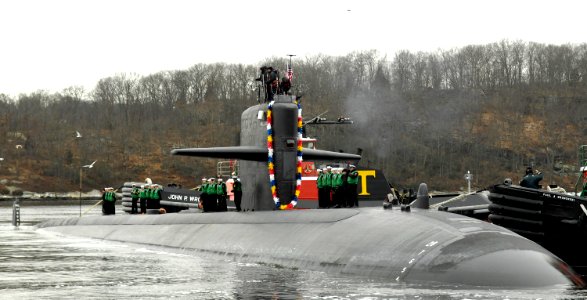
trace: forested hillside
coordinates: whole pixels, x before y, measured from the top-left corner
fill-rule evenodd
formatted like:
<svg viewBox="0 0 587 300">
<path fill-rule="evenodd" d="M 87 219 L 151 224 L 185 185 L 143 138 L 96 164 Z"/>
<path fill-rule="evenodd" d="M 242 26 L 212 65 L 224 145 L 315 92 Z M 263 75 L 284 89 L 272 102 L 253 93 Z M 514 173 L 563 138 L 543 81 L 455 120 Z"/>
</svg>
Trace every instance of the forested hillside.
<svg viewBox="0 0 587 300">
<path fill-rule="evenodd" d="M 415 187 L 422 181 L 437 190 L 456 190 L 467 185 L 462 176 L 469 170 L 474 174 L 473 184 L 479 188 L 500 182 L 506 177 L 519 180 L 527 165 L 531 164 L 546 174 L 544 183 L 557 183 L 570 190 L 575 185 L 578 145 L 587 144 L 587 45 L 548 45 L 515 41 L 502 42 L 427 53 L 403 51 L 392 57 L 381 57 L 376 51 L 358 52 L 338 57 L 322 55 L 294 59 L 294 93 L 303 95 L 303 118 L 310 118 L 323 113 L 328 118 L 350 117 L 355 124 L 343 126 L 308 126 L 308 135 L 319 139 L 319 147 L 326 150 L 354 152 L 361 147 L 363 156 L 362 165 L 383 169 L 390 182 L 399 187 Z M 0 135 L 4 141 L 0 146 L 0 179 L 16 182 L 22 189 L 42 192 L 77 190 L 79 182 L 79 166 L 97 160 L 93 169 L 84 169 L 84 190 L 106 186 L 117 186 L 125 181 L 150 178 L 159 183 L 177 182 L 189 187 L 197 185 L 198 178 L 215 174 L 216 160 L 170 156 L 172 147 L 200 147 L 237 145 L 241 114 L 246 107 L 257 103 L 256 79 L 260 65 L 271 65 L 285 71 L 287 58 L 269 58 L 257 65 L 202 64 L 145 76 L 122 74 L 100 80 L 91 92 L 73 86 L 55 94 L 42 92 L 20 95 L 16 100 L 0 93 Z"/>
</svg>

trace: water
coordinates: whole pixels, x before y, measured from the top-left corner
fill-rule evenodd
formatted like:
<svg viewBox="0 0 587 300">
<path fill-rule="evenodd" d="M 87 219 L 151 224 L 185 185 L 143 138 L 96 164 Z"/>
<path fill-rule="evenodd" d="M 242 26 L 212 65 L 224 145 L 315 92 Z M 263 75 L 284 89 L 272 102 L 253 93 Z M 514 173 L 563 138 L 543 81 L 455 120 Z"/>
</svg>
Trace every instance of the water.
<svg viewBox="0 0 587 300">
<path fill-rule="evenodd" d="M 587 298 L 587 290 L 576 290 L 563 287 L 529 290 L 495 290 L 427 285 L 412 285 L 391 283 L 387 279 L 367 278 L 305 270 L 287 269 L 272 265 L 241 263 L 230 257 L 184 250 L 62 236 L 36 229 L 34 225 L 45 219 L 78 216 L 80 211 L 78 206 L 22 206 L 21 211 L 22 225 L 17 229 L 11 226 L 12 207 L 0 207 L 0 299 L 570 299 Z M 101 211 L 97 208 L 90 211 L 87 215 L 96 215 Z M 85 211 L 91 206 L 84 206 L 81 211 Z"/>
</svg>

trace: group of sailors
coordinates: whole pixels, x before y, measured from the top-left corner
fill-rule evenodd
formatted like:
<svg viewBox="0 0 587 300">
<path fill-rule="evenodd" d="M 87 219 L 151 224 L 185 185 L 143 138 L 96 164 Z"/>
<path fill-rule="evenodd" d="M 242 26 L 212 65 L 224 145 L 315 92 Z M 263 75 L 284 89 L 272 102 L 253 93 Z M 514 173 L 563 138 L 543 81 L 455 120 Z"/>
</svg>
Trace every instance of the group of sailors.
<svg viewBox="0 0 587 300">
<path fill-rule="evenodd" d="M 131 214 L 139 214 L 138 207 L 139 202 L 140 204 L 140 214 L 146 214 L 148 209 L 155 209 L 160 210 L 161 206 L 160 205 L 162 186 L 157 184 L 147 184 L 141 185 L 133 184 L 131 192 Z"/>
<path fill-rule="evenodd" d="M 102 211 L 103 215 L 114 215 L 115 213 L 115 203 L 117 199 L 116 198 L 116 191 L 111 187 L 107 187 L 102 190 L 102 198 L 101 196 L 102 204 Z"/>
<path fill-rule="evenodd" d="M 384 200 L 383 205 L 383 209 L 389 209 L 393 207 L 393 205 L 407 205 L 417 199 L 417 195 L 412 188 L 407 189 L 403 188 L 401 192 L 397 189 L 391 184 L 389 182 L 389 192 Z"/>
<path fill-rule="evenodd" d="M 262 85 L 265 92 L 265 102 L 271 102 L 276 94 L 287 94 L 291 88 L 291 83 L 290 79 L 286 76 L 279 78 L 279 70 L 274 68 L 270 66 L 264 66 L 260 68 L 261 73 L 259 77 L 254 80 L 260 81 Z"/>
<path fill-rule="evenodd" d="M 349 165 L 349 168 L 333 168 L 329 165 L 324 169 L 318 169 L 318 175 L 316 183 L 318 190 L 318 208 L 327 208 L 358 207 L 358 196 L 357 189 L 359 177 L 358 172 L 355 165 Z"/>
<path fill-rule="evenodd" d="M 202 183 L 195 189 L 201 192 L 198 207 L 204 212 L 222 212 L 228 210 L 227 205 L 228 193 L 227 186 L 220 175 L 215 178 L 214 177 L 208 178 L 202 178 Z M 241 211 L 242 189 L 242 185 L 239 179 L 234 172 L 232 175 L 232 189 L 231 191 L 234 195 L 234 201 L 237 211 Z"/>
</svg>

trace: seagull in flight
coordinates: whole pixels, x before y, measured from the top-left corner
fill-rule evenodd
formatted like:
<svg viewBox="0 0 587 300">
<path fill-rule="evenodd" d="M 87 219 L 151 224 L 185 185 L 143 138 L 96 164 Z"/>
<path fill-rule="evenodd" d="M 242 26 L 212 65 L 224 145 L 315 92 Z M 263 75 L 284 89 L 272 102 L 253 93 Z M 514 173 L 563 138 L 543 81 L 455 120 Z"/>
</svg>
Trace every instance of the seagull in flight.
<svg viewBox="0 0 587 300">
<path fill-rule="evenodd" d="M 76 138 L 81 138 L 82 136 L 80 132 L 78 131 L 76 131 Z"/>
<path fill-rule="evenodd" d="M 93 166 L 96 162 L 97 161 L 92 162 L 91 164 L 82 166 L 82 167 L 87 168 L 92 168 Z"/>
</svg>

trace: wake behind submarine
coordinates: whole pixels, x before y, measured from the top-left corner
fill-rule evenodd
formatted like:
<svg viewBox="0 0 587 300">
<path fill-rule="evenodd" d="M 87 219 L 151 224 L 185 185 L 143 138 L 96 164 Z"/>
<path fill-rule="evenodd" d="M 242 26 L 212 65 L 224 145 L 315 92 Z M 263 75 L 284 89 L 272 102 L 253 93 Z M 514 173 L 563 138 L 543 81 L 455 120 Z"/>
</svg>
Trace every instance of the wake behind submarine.
<svg viewBox="0 0 587 300">
<path fill-rule="evenodd" d="M 396 207 L 390 209 L 374 208 L 295 210 L 299 188 L 299 163 L 303 160 L 359 161 L 359 155 L 301 148 L 301 105 L 298 98 L 279 88 L 285 82 L 291 83 L 291 77 L 276 82 L 264 69 L 258 80 L 268 103 L 261 103 L 244 111 L 241 117 L 241 146 L 229 147 L 176 149 L 171 152 L 176 155 L 241 159 L 240 174 L 243 186 L 243 212 L 197 213 L 184 213 L 157 215 L 123 215 L 49 220 L 37 226 L 44 230 L 84 237 L 178 248 L 188 252 L 204 252 L 230 256 L 239 261 L 275 264 L 291 268 L 304 268 L 364 276 L 386 277 L 391 282 L 433 282 L 454 285 L 497 287 L 543 287 L 561 284 L 565 285 L 584 286 L 583 281 L 561 260 L 537 244 L 502 227 L 464 216 L 428 209 L 428 192 L 425 183 L 420 186 L 417 200 L 410 206 L 403 209 Z"/>
</svg>

